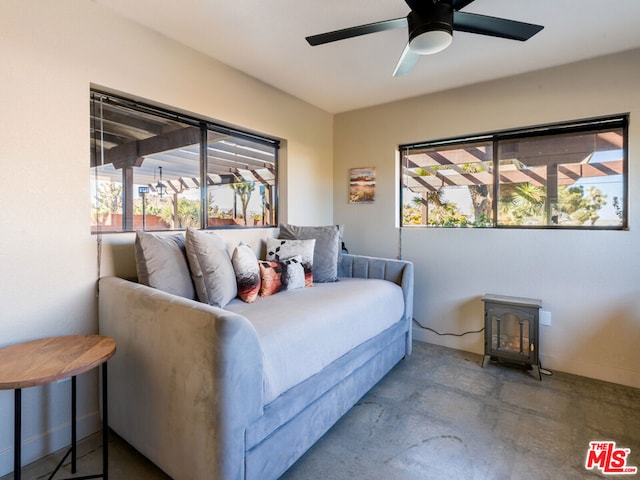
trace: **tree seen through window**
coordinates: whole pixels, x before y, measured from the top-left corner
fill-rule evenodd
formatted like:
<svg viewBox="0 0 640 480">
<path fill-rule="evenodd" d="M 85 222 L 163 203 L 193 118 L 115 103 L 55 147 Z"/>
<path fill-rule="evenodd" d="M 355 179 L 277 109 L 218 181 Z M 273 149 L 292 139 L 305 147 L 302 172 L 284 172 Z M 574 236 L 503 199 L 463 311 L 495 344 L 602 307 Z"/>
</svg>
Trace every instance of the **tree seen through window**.
<svg viewBox="0 0 640 480">
<path fill-rule="evenodd" d="M 485 135 L 477 139 L 428 143 L 401 147 L 402 163 L 402 226 L 476 227 L 517 227 L 626 228 L 627 183 L 626 116 L 614 119 L 604 119 L 574 126 L 553 126 L 529 132 Z"/>
</svg>

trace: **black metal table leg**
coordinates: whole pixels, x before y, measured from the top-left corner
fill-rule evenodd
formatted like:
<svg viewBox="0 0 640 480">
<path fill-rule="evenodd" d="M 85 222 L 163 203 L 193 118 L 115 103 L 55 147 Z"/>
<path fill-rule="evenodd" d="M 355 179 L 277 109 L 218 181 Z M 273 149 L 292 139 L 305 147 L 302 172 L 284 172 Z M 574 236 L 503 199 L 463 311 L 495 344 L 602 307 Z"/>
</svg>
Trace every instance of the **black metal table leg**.
<svg viewBox="0 0 640 480">
<path fill-rule="evenodd" d="M 103 415 L 103 479 L 108 480 L 108 415 L 107 374 L 107 362 L 102 364 L 102 393 Z"/>
<path fill-rule="evenodd" d="M 77 464 L 77 450 L 76 446 L 77 442 L 77 426 L 76 419 L 77 405 L 76 401 L 77 397 L 77 393 L 76 376 L 72 376 L 71 383 L 72 395 L 71 406 L 72 410 L 71 415 L 71 470 L 72 474 L 76 474 Z"/>
<path fill-rule="evenodd" d="M 14 400 L 14 476 L 14 480 L 21 480 L 21 389 L 15 389 Z"/>
<path fill-rule="evenodd" d="M 103 464 L 102 473 L 78 477 L 74 477 L 75 480 L 85 480 L 97 478 L 101 478 L 108 480 L 108 416 L 107 393 L 107 363 L 102 363 L 102 379 L 103 427 L 102 440 L 103 438 Z M 71 447 L 56 467 L 51 473 L 47 480 L 53 480 L 56 474 L 62 466 L 67 457 L 71 454 L 71 473 L 75 475 L 77 467 L 77 389 L 76 376 L 72 376 L 71 423 Z M 70 478 L 62 480 L 73 480 Z"/>
</svg>

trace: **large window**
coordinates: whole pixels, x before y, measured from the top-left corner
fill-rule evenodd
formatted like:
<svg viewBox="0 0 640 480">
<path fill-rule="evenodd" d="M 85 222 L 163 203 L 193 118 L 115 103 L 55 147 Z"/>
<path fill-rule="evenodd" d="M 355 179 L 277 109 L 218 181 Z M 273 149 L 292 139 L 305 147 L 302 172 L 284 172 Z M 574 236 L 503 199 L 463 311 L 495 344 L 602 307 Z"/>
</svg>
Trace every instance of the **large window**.
<svg viewBox="0 0 640 480">
<path fill-rule="evenodd" d="M 402 176 L 401 205 L 402 226 L 461 227 L 579 228 L 606 229 L 627 229 L 627 134 L 628 116 L 622 115 L 561 124 L 400 146 Z"/>
<path fill-rule="evenodd" d="M 94 232 L 116 232 L 139 230 L 174 230 L 192 227 L 276 226 L 277 186 L 277 141 L 99 92 L 93 91 L 91 95 L 91 227 Z"/>
</svg>

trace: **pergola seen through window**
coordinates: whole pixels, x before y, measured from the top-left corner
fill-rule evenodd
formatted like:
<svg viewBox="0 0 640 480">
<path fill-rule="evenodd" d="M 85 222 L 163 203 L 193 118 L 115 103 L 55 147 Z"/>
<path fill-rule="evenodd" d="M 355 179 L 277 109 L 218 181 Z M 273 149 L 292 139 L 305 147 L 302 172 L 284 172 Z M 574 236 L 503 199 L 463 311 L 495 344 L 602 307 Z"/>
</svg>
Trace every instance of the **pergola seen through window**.
<svg viewBox="0 0 640 480">
<path fill-rule="evenodd" d="M 91 226 L 93 232 L 115 232 L 139 230 L 175 230 L 192 227 L 276 226 L 277 196 L 277 141 L 99 92 L 93 91 L 91 95 Z"/>
<path fill-rule="evenodd" d="M 628 117 L 621 116 L 483 135 L 469 138 L 448 140 L 401 146 L 402 190 L 402 226 L 564 228 L 623 229 L 627 227 L 627 129 Z"/>
</svg>

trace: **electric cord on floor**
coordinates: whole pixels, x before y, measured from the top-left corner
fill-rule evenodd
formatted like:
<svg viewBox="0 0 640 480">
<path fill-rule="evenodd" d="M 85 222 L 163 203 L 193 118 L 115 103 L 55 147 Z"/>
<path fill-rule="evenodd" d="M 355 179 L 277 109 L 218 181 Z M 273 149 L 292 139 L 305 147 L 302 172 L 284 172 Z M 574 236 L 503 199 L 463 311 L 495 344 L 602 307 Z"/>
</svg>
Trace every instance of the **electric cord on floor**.
<svg viewBox="0 0 640 480">
<path fill-rule="evenodd" d="M 468 334 L 481 333 L 486 329 L 484 327 L 479 330 L 473 331 L 469 331 L 461 333 L 442 333 L 435 330 L 429 327 L 427 327 L 420 323 L 416 318 L 412 318 L 414 322 L 418 325 L 419 328 L 432 332 L 440 336 L 449 336 L 462 337 Z"/>
<path fill-rule="evenodd" d="M 415 324 L 420 328 L 434 333 L 440 336 L 449 336 L 460 337 L 464 336 L 468 334 L 482 333 L 485 329 L 484 327 L 479 330 L 463 332 L 464 333 L 442 333 L 435 330 L 429 327 L 427 327 L 422 324 L 414 317 L 412 319 Z M 553 371 L 543 368 L 540 364 L 539 369 L 540 374 L 547 376 L 553 375 Z"/>
</svg>

